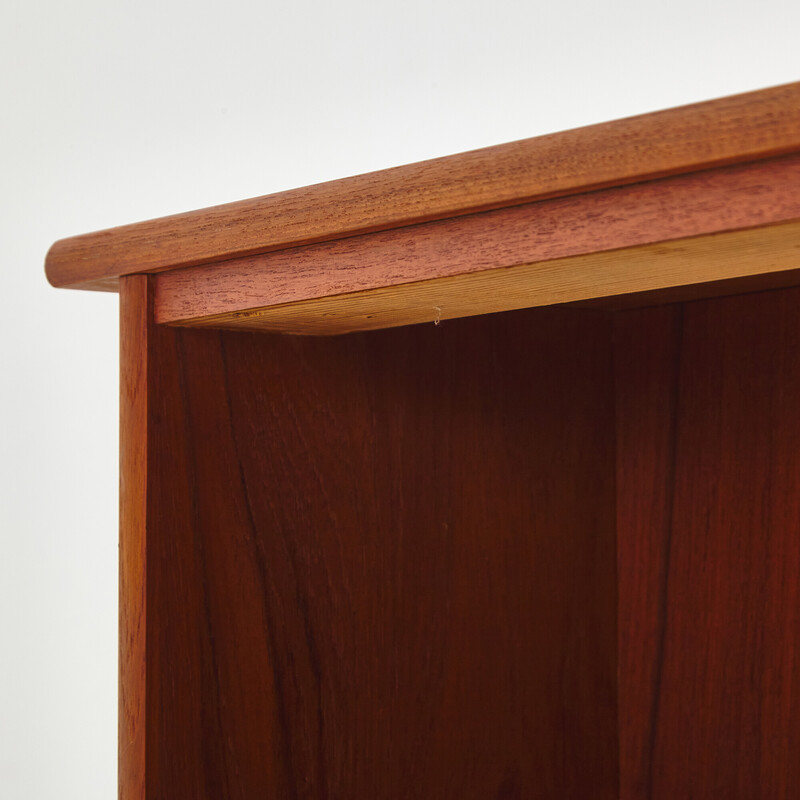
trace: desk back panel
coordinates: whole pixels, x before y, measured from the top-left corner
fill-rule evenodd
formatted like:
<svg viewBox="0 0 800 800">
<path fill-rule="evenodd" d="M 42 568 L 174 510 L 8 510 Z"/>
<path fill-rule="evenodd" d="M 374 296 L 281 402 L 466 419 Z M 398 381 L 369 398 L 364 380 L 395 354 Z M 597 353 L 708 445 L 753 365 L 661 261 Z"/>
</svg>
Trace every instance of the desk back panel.
<svg viewBox="0 0 800 800">
<path fill-rule="evenodd" d="M 123 317 L 138 317 L 135 335 L 147 337 L 146 347 L 131 350 L 122 372 L 146 375 L 147 390 L 123 398 L 124 420 L 142 420 L 135 436 L 146 466 L 142 515 L 123 513 L 122 537 L 146 554 L 145 600 L 128 581 L 122 607 L 141 605 L 146 642 L 134 655 L 146 675 L 140 686 L 135 662 L 122 665 L 122 679 L 145 697 L 142 715 L 127 724 L 124 742 L 145 739 L 141 749 L 121 747 L 121 791 L 124 798 L 511 798 L 614 798 L 618 796 L 614 414 L 610 315 L 595 310 L 541 309 L 349 336 L 320 338 L 169 328 L 152 324 L 151 277 L 122 278 Z"/>
</svg>

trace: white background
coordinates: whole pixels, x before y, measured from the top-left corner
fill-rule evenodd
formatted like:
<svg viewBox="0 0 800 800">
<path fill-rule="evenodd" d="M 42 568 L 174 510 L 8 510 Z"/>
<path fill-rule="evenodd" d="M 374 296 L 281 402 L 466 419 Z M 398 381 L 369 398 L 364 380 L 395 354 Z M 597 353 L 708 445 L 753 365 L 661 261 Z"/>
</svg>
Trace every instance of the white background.
<svg viewBox="0 0 800 800">
<path fill-rule="evenodd" d="M 0 798 L 112 799 L 116 792 L 117 434 L 117 295 L 57 290 L 47 287 L 42 268 L 44 253 L 56 238 L 517 139 L 800 79 L 800 2 L 789 0 L 648 3 L 641 0 L 549 2 L 394 2 L 205 2 L 82 0 L 5 0 L 0 6 L 0 326 Z"/>
</svg>

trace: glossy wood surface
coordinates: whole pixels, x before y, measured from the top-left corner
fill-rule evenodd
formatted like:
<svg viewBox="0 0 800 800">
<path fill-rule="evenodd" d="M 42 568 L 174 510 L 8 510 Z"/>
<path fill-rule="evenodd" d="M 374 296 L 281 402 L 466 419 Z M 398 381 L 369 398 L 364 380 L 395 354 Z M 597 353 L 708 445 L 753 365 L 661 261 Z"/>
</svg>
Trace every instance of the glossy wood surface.
<svg viewBox="0 0 800 800">
<path fill-rule="evenodd" d="M 795 798 L 800 796 L 800 645 L 800 289 L 786 290 L 619 313 L 615 320 L 617 395 L 620 723 L 621 796 L 625 800 L 691 798 Z"/>
<path fill-rule="evenodd" d="M 146 792 L 132 782 L 124 797 L 286 798 L 617 798 L 618 790 L 616 721 L 615 528 L 613 410 L 610 318 L 602 312 L 546 309 L 398 330 L 326 339 L 168 328 L 147 322 L 147 574 Z M 123 316 L 142 314 L 141 301 L 125 292 Z"/>
<path fill-rule="evenodd" d="M 382 232 L 226 262 L 164 273 L 157 278 L 156 317 L 159 322 L 319 334 L 364 330 L 646 291 L 759 274 L 775 274 L 800 268 L 800 155 L 778 158 Z"/>
<path fill-rule="evenodd" d="M 439 219 L 647 180 L 654 177 L 695 171 L 722 164 L 758 160 L 800 150 L 800 83 L 784 86 L 559 133 L 263 197 L 61 240 L 53 245 L 46 259 L 46 272 L 53 285 L 115 290 L 119 275 L 192 266 Z"/>
</svg>

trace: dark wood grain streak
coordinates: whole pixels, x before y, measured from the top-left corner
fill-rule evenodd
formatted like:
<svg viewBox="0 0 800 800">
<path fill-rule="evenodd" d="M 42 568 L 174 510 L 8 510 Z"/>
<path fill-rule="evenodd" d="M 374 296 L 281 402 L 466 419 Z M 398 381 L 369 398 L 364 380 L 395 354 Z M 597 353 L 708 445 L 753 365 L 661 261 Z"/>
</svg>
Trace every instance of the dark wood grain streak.
<svg viewBox="0 0 800 800">
<path fill-rule="evenodd" d="M 800 156 L 795 155 L 477 214 L 166 273 L 158 277 L 156 296 L 157 321 L 203 324 L 200 318 L 313 299 L 494 270 L 513 282 L 513 267 L 664 242 L 800 220 Z M 552 295 L 558 291 L 591 296 L 610 291 L 619 294 L 629 290 L 623 274 L 605 288 L 600 278 L 601 262 L 596 265 L 553 274 L 550 283 L 539 287 L 540 293 Z M 663 285 L 728 276 L 700 257 L 687 276 L 665 270 Z M 542 305 L 535 292 L 520 290 L 520 305 Z M 308 305 L 309 329 L 319 328 L 321 313 Z M 637 274 L 648 269 L 647 259 L 631 268 L 631 286 L 641 279 Z M 439 304 L 447 311 L 456 304 L 445 289 Z M 794 264 L 800 266 L 800 235 L 796 233 L 797 255 Z M 543 263 L 541 273 L 548 274 L 548 265 Z M 237 321 L 227 320 L 229 328 Z"/>
<path fill-rule="evenodd" d="M 652 763 L 662 694 L 660 690 L 667 617 L 667 568 L 671 546 L 680 383 L 679 379 L 684 305 L 678 304 L 615 315 L 615 346 L 618 508 L 619 639 L 620 769 L 622 799 L 652 797 Z"/>
<path fill-rule="evenodd" d="M 147 798 L 224 798 L 617 798 L 614 452 L 610 319 L 604 312 L 546 309 L 394 331 L 321 339 L 168 328 L 148 322 L 147 669 Z"/>
<path fill-rule="evenodd" d="M 794 689 L 800 678 L 800 402 L 800 289 L 785 290 L 694 302 L 677 307 L 621 312 L 616 319 L 620 613 L 620 745 L 622 798 L 795 798 L 800 790 L 800 702 Z"/>
<path fill-rule="evenodd" d="M 61 240 L 54 244 L 46 257 L 46 272 L 53 285 L 113 290 L 119 275 L 186 267 L 360 234 L 614 186 L 731 163 L 752 161 L 800 150 L 800 83 L 788 85 L 521 141 L 271 195 Z"/>
</svg>

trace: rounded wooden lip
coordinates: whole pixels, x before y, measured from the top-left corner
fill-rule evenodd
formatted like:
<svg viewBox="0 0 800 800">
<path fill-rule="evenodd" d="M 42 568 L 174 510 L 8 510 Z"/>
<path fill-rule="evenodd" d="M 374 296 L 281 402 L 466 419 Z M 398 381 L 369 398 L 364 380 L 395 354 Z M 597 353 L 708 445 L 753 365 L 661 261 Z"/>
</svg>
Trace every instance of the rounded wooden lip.
<svg viewBox="0 0 800 800">
<path fill-rule="evenodd" d="M 115 291 L 118 276 L 194 266 L 356 235 L 625 184 L 732 163 L 750 161 L 800 151 L 800 82 L 505 144 L 441 158 L 59 240 L 52 245 L 45 259 L 46 276 L 53 286 Z"/>
</svg>

